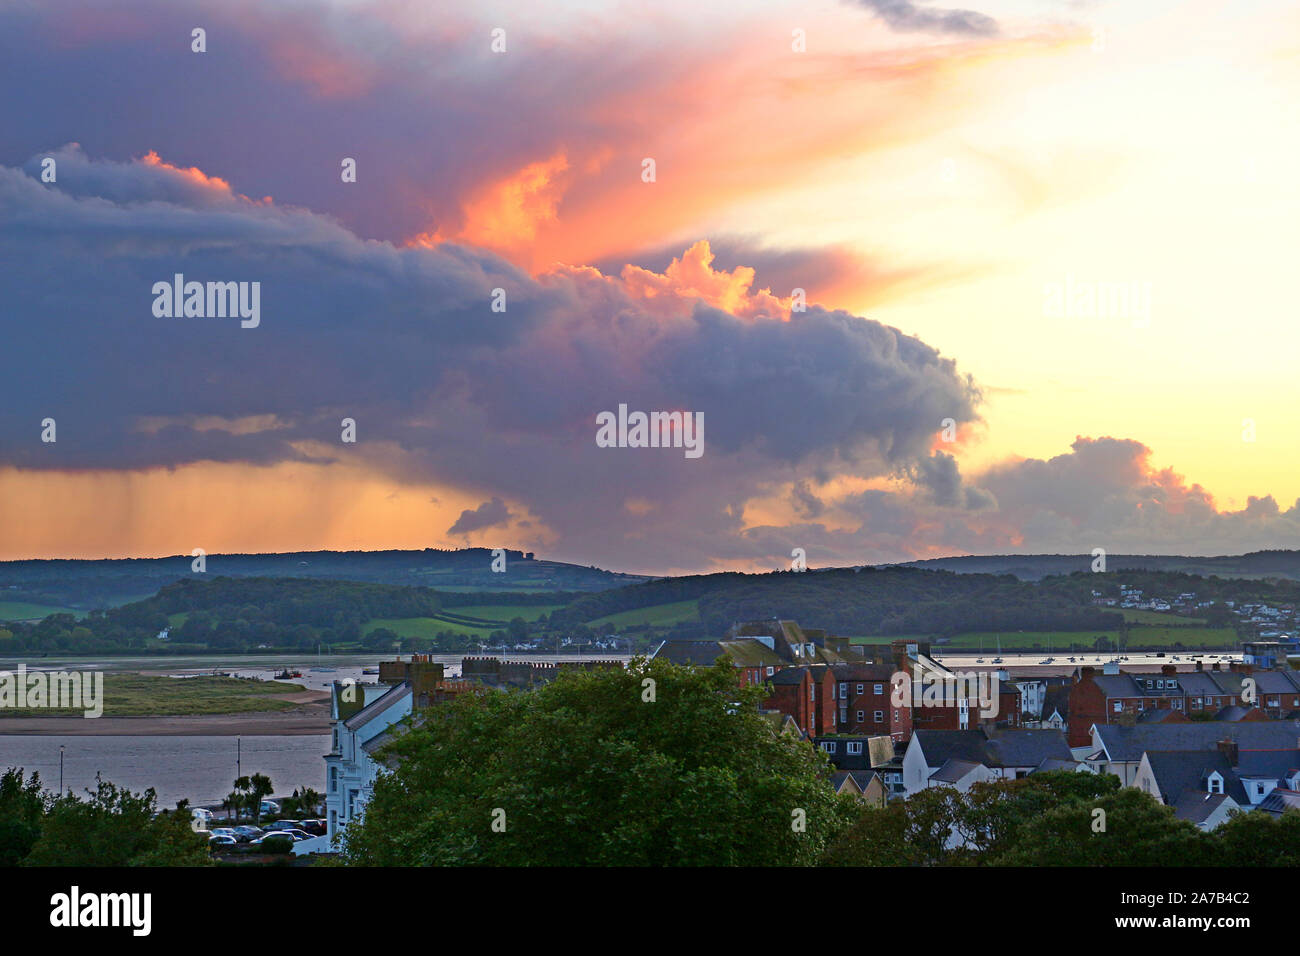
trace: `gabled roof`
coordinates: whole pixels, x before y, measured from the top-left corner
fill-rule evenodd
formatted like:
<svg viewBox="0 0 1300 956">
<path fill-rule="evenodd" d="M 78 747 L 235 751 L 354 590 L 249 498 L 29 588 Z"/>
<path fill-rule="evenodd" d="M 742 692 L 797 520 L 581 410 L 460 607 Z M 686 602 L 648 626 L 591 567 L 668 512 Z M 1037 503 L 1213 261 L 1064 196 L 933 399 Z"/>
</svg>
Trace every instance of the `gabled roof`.
<svg viewBox="0 0 1300 956">
<path fill-rule="evenodd" d="M 1068 760 L 1057 758 L 1047 758 L 1040 763 L 1034 770 L 1030 771 L 1031 775 L 1035 773 L 1065 770 L 1070 771 L 1074 771 L 1078 769 L 1078 762 L 1072 760 Z"/>
<path fill-rule="evenodd" d="M 411 685 L 406 681 L 393 686 L 390 690 L 344 721 L 344 725 L 350 730 L 356 731 L 380 715 L 385 711 L 405 697 L 409 697 L 411 693 Z"/>
<path fill-rule="evenodd" d="M 929 780 L 946 783 L 956 783 L 963 779 L 983 765 L 980 761 L 959 760 L 954 758 L 948 760 L 936 771 L 930 775 Z"/>
<path fill-rule="evenodd" d="M 1207 793 L 1207 779 L 1211 773 L 1218 773 L 1224 780 L 1224 792 L 1242 806 L 1249 802 L 1239 779 L 1227 757 L 1222 752 L 1215 751 L 1147 751 L 1146 757 L 1162 799 L 1168 805 L 1175 805 L 1187 791 Z"/>
<path fill-rule="evenodd" d="M 1036 767 L 1047 759 L 1059 759 L 1074 763 L 1070 749 L 1062 732 L 1054 729 L 996 729 L 989 732 L 991 739 L 988 751 L 996 761 L 988 766 L 1019 767 Z"/>
<path fill-rule="evenodd" d="M 1220 696 L 1225 693 L 1211 677 L 1207 672 L 1189 672 L 1178 675 L 1186 695 L 1193 697 L 1201 697 Z"/>
<path fill-rule="evenodd" d="M 1225 803 L 1231 803 L 1230 809 L 1240 806 L 1226 794 L 1212 794 L 1188 790 L 1183 793 L 1173 806 L 1176 817 L 1195 824 L 1202 823 L 1215 813 Z"/>
<path fill-rule="evenodd" d="M 1054 729 L 975 729 L 954 731 L 942 730 L 916 730 L 913 735 L 929 766 L 939 766 L 951 759 L 964 760 L 982 764 L 991 768 L 1016 767 L 1036 767 L 1046 759 L 1054 758 L 1073 762 L 1071 752 L 1062 733 Z"/>
</svg>

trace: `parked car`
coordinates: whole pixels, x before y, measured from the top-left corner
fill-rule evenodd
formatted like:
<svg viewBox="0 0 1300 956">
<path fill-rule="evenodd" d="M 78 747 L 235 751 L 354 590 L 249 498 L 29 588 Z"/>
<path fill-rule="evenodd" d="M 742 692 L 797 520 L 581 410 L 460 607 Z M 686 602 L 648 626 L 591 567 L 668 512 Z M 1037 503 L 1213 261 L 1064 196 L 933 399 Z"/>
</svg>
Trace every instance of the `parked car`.
<svg viewBox="0 0 1300 956">
<path fill-rule="evenodd" d="M 326 835 L 327 829 L 324 821 L 317 819 L 307 819 L 300 822 L 300 827 L 305 831 L 315 836 L 321 836 Z"/>
<path fill-rule="evenodd" d="M 273 832 L 280 834 L 285 834 L 293 838 L 297 842 L 313 838 L 312 835 L 300 829 L 284 829 Z"/>
<path fill-rule="evenodd" d="M 265 824 L 264 829 L 268 831 L 279 831 L 289 829 L 302 829 L 300 821 L 283 819 Z"/>
<path fill-rule="evenodd" d="M 225 836 L 237 839 L 237 833 L 233 828 L 225 827 L 214 827 L 216 828 L 211 828 L 209 832 L 217 836 Z"/>
<path fill-rule="evenodd" d="M 260 804 L 260 813 L 270 815 L 280 813 L 280 806 L 278 802 L 267 800 L 262 800 Z"/>
<path fill-rule="evenodd" d="M 251 825 L 242 825 L 234 828 L 234 833 L 237 839 L 241 842 L 250 842 L 263 836 L 265 832 L 263 828 Z"/>
<path fill-rule="evenodd" d="M 219 834 L 209 834 L 208 846 L 223 846 L 236 845 L 238 842 L 236 838 L 232 836 Z"/>
<path fill-rule="evenodd" d="M 250 841 L 250 846 L 262 846 L 269 843 L 282 842 L 296 842 L 292 836 L 287 833 L 280 831 L 266 833 L 263 837 Z"/>
</svg>

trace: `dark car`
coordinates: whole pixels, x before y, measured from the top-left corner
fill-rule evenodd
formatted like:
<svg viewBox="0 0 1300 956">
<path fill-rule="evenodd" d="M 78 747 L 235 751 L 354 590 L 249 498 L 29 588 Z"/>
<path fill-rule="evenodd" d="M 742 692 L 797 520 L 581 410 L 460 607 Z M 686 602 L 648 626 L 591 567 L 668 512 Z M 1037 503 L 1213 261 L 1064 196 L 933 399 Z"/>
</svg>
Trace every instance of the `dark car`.
<svg viewBox="0 0 1300 956">
<path fill-rule="evenodd" d="M 264 830 L 268 832 L 288 830 L 289 829 L 302 829 L 300 821 L 292 820 L 278 820 L 264 825 Z"/>
<path fill-rule="evenodd" d="M 322 836 L 326 835 L 327 829 L 324 821 L 317 819 L 305 819 L 300 822 L 301 824 L 300 828 L 310 834 L 317 836 Z"/>
</svg>

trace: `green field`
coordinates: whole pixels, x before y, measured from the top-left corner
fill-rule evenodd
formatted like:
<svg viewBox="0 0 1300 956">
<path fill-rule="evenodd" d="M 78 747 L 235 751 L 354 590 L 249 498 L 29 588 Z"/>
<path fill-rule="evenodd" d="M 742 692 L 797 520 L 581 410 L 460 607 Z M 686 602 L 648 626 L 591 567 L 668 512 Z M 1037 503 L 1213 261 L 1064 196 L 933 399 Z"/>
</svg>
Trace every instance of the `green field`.
<svg viewBox="0 0 1300 956">
<path fill-rule="evenodd" d="M 516 617 L 529 622 L 535 621 L 544 614 L 548 614 L 565 606 L 561 604 L 546 604 L 544 605 L 479 605 L 444 608 L 448 612 L 465 617 L 507 622 Z"/>
<path fill-rule="evenodd" d="M 589 622 L 588 626 L 594 630 L 609 627 L 665 626 L 698 620 L 698 600 L 692 600 L 666 603 L 609 615 Z"/>
<path fill-rule="evenodd" d="M 1229 627 L 1223 628 L 1199 627 L 1134 627 L 1129 630 L 1128 646 L 1150 645 L 1155 646 L 1171 646 L 1176 643 L 1181 643 L 1185 646 L 1230 647 L 1235 647 L 1239 640 L 1235 630 Z"/>
<path fill-rule="evenodd" d="M 44 605 L 22 602 L 10 602 L 0 601 L 0 621 L 20 621 L 40 619 L 52 614 L 61 613 L 69 613 L 79 616 L 84 616 L 85 612 L 70 608 Z"/>
<path fill-rule="evenodd" d="M 1126 622 L 1139 624 L 1163 626 L 1193 625 L 1203 627 L 1207 623 L 1203 618 L 1184 617 L 1169 613 L 1135 609 L 1120 609 Z"/>
<path fill-rule="evenodd" d="M 360 630 L 364 636 L 374 629 L 383 628 L 391 630 L 402 638 L 431 638 L 441 632 L 459 633 L 486 640 L 494 630 L 504 630 L 504 628 L 488 627 L 473 627 L 466 625 L 451 623 L 431 617 L 419 617 L 399 619 L 373 619 L 365 623 Z"/>
<path fill-rule="evenodd" d="M 104 673 L 103 678 L 103 717 L 180 716 L 268 712 L 291 709 L 302 705 L 277 698 L 304 691 L 303 685 L 210 676 L 180 678 L 123 673 Z M 15 716 L 80 716 L 82 710 L 15 708 L 6 707 L 1 718 Z"/>
</svg>

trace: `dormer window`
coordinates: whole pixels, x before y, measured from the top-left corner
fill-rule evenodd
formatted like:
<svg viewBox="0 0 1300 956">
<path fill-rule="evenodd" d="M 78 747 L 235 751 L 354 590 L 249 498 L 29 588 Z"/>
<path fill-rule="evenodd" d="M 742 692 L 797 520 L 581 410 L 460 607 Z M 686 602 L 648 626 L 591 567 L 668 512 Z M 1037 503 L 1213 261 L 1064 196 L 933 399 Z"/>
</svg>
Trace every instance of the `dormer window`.
<svg viewBox="0 0 1300 956">
<path fill-rule="evenodd" d="M 1212 772 L 1207 779 L 1207 791 L 1212 794 L 1221 794 L 1224 792 L 1223 787 L 1223 778 L 1218 772 Z"/>
</svg>

